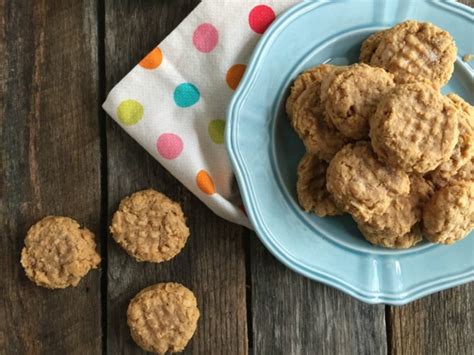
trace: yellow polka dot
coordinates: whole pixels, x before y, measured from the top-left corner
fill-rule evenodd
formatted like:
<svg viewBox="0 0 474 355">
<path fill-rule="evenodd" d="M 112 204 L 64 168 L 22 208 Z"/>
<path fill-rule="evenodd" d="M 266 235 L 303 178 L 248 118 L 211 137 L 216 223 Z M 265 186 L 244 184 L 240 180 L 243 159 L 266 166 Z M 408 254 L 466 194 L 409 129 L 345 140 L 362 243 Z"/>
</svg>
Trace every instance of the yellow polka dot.
<svg viewBox="0 0 474 355">
<path fill-rule="evenodd" d="M 119 119 L 122 124 L 129 126 L 137 124 L 142 118 L 144 113 L 144 109 L 141 103 L 132 99 L 128 99 L 130 100 L 125 100 L 120 103 L 117 109 L 117 114 Z"/>
</svg>

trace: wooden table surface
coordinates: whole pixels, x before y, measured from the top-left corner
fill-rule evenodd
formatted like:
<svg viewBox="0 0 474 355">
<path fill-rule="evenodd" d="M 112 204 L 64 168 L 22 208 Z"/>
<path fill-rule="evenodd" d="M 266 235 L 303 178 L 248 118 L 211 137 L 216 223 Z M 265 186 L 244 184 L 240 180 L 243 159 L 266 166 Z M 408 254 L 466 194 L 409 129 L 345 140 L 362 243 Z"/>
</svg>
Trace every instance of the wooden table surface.
<svg viewBox="0 0 474 355">
<path fill-rule="evenodd" d="M 169 174 L 107 116 L 100 107 L 110 89 L 152 48 L 160 42 L 197 4 L 198 0 L 175 0 L 153 1 L 119 0 L 94 1 L 76 0 L 52 1 L 40 0 L 16 1 L 0 0 L 1 110 L 0 293 L 0 354 L 142 354 L 130 337 L 126 323 L 127 302 L 141 289 L 156 282 L 175 281 L 183 283 L 196 293 L 202 314 L 197 332 L 186 349 L 185 354 L 465 354 L 474 349 L 474 284 L 465 285 L 424 298 L 402 307 L 364 304 L 332 288 L 306 279 L 285 268 L 268 253 L 252 232 L 218 218 Z M 101 268 L 89 273 L 77 288 L 53 291 L 34 286 L 25 276 L 19 261 L 26 231 L 35 221 L 48 214 L 72 216 L 97 234 L 103 261 Z M 109 236 L 108 227 L 111 216 L 121 198 L 149 186 L 161 191 L 182 204 L 191 230 L 191 237 L 184 251 L 171 261 L 158 265 L 136 262 L 125 254 Z"/>
</svg>

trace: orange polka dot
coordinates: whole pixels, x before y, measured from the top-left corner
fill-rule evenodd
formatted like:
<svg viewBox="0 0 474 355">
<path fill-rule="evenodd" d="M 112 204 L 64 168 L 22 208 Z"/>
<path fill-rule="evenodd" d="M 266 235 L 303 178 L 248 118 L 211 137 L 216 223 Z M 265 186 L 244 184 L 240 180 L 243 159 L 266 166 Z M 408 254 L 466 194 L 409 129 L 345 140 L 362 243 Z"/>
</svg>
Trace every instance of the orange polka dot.
<svg viewBox="0 0 474 355">
<path fill-rule="evenodd" d="M 155 69 L 157 68 L 161 65 L 163 57 L 162 53 L 160 49 L 161 48 L 156 47 L 143 58 L 139 63 L 140 66 L 146 69 Z"/>
<path fill-rule="evenodd" d="M 211 195 L 215 193 L 215 186 L 213 181 L 211 177 L 205 170 L 200 170 L 202 171 L 199 171 L 196 177 L 196 183 L 200 190 L 206 194 Z"/>
<path fill-rule="evenodd" d="M 229 87 L 233 90 L 235 90 L 239 84 L 242 77 L 246 69 L 246 65 L 240 64 L 234 64 L 227 72 L 226 77 L 226 81 Z"/>
</svg>

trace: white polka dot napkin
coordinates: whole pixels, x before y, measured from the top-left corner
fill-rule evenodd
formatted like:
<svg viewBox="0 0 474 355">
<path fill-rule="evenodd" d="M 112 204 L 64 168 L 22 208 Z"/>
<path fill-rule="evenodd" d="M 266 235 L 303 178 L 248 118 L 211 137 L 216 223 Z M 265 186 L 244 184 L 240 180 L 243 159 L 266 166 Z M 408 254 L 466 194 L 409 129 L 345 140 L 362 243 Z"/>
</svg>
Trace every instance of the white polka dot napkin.
<svg viewBox="0 0 474 355">
<path fill-rule="evenodd" d="M 155 48 L 111 90 L 103 106 L 106 112 L 130 135 L 182 183 L 219 216 L 233 222 L 249 227 L 224 144 L 224 134 L 227 106 L 243 74 L 252 51 L 261 36 L 277 15 L 298 1 L 294 0 L 255 1 L 230 0 L 224 1 L 204 0 L 166 39 Z"/>
</svg>

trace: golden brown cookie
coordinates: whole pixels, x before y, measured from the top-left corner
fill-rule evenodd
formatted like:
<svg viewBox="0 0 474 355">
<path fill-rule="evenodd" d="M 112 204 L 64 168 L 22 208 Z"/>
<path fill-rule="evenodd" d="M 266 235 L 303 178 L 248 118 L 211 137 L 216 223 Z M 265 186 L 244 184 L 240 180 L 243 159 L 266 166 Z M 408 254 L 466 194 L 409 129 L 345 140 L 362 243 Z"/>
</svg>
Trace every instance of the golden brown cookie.
<svg viewBox="0 0 474 355">
<path fill-rule="evenodd" d="M 451 244 L 466 237 L 474 227 L 474 181 L 460 183 L 447 185 L 436 192 L 426 205 L 423 214 L 423 232 L 426 238 L 434 243 Z"/>
<path fill-rule="evenodd" d="M 123 199 L 113 217 L 110 230 L 115 241 L 130 255 L 139 261 L 160 262 L 169 260 L 178 254 L 185 245 L 189 235 L 189 230 L 186 224 L 186 220 L 180 205 L 157 191 L 149 189 L 137 192 Z"/>
<path fill-rule="evenodd" d="M 419 243 L 422 239 L 422 234 L 419 225 L 417 224 L 408 232 L 400 236 L 396 236 L 391 238 L 387 238 L 384 234 L 381 234 L 371 229 L 367 229 L 364 225 L 359 225 L 359 228 L 363 235 L 366 240 L 372 244 L 380 246 L 387 248 L 398 249 L 406 249 L 414 246 Z"/>
<path fill-rule="evenodd" d="M 291 88 L 290 95 L 286 102 L 286 111 L 290 119 L 293 115 L 293 107 L 294 103 L 298 98 L 312 83 L 317 82 L 321 82 L 323 77 L 333 70 L 334 66 L 327 64 L 320 64 L 305 71 L 296 78 Z"/>
<path fill-rule="evenodd" d="M 336 155 L 329 165 L 327 172 L 327 189 L 332 194 L 335 201 L 342 210 L 350 213 L 360 221 L 367 221 L 377 214 L 383 214 L 389 207 L 393 199 L 401 195 L 407 195 L 410 190 L 410 181 L 408 175 L 402 171 L 387 166 L 379 161 L 367 142 L 360 142 L 347 145 L 340 151 Z"/>
<path fill-rule="evenodd" d="M 28 278 L 39 286 L 53 289 L 64 288 L 71 286 L 77 286 L 80 281 L 91 269 L 96 269 L 101 260 L 96 250 L 95 236 L 89 230 L 80 228 L 79 224 L 71 218 L 54 216 L 49 216 L 44 218 L 31 227 L 27 234 L 21 256 L 21 263 Z"/>
<path fill-rule="evenodd" d="M 450 182 L 455 183 L 469 181 L 474 182 L 474 157 L 472 157 L 468 163 L 467 163 L 459 169 L 457 173 L 450 180 Z"/>
<path fill-rule="evenodd" d="M 362 44 L 360 52 L 359 61 L 362 63 L 370 64 L 371 60 L 371 59 L 377 48 L 381 40 L 385 34 L 387 30 L 383 30 L 374 33 L 367 38 Z"/>
<path fill-rule="evenodd" d="M 168 352 L 182 352 L 195 332 L 200 314 L 197 305 L 197 301 L 193 293 L 188 289 L 182 285 L 177 283 L 160 283 L 146 288 L 141 291 L 130 301 L 127 312 L 127 323 L 130 329 L 131 335 L 135 342 L 145 351 L 161 354 Z"/>
<path fill-rule="evenodd" d="M 369 118 L 375 113 L 378 103 L 383 95 L 389 90 L 394 87 L 393 75 L 380 68 L 371 67 L 365 64 L 354 64 L 335 77 L 328 89 L 325 104 L 325 112 L 327 120 L 345 136 L 355 140 L 367 139 L 369 132 Z"/>
<path fill-rule="evenodd" d="M 349 67 L 345 66 L 334 66 L 330 72 L 322 78 L 320 92 L 320 102 L 322 103 L 323 111 L 325 115 L 324 110 L 328 96 L 328 90 L 331 85 L 337 76 L 344 72 Z"/>
<path fill-rule="evenodd" d="M 327 162 L 318 159 L 314 154 L 306 153 L 301 160 L 298 167 L 297 176 L 297 185 L 296 185 L 299 204 L 306 212 L 313 212 L 320 217 L 331 216 L 342 214 L 342 212 L 336 207 L 332 197 L 326 187 L 326 171 L 328 166 Z"/>
<path fill-rule="evenodd" d="M 373 147 L 378 156 L 391 166 L 403 169 L 404 171 L 424 174 L 435 169 L 443 162 L 449 159 L 457 142 L 459 133 L 457 111 L 452 102 L 430 86 L 424 83 L 409 84 L 399 85 L 389 92 L 379 104 L 375 113 L 370 120 L 370 135 Z"/>
<path fill-rule="evenodd" d="M 474 108 L 457 95 L 452 93 L 447 95 L 447 96 L 454 104 L 458 110 L 459 132 L 459 139 L 449 160 L 445 161 L 432 172 L 430 174 L 430 178 L 437 186 L 442 187 L 448 184 L 451 178 L 456 175 L 459 170 L 470 161 L 474 154 Z"/>
<path fill-rule="evenodd" d="M 383 35 L 370 61 L 370 65 L 381 67 L 394 74 L 396 83 L 404 83 L 417 82 L 421 80 L 426 80 L 432 83 L 438 88 L 448 82 L 453 72 L 456 58 L 457 49 L 453 39 L 449 33 L 430 23 L 422 23 L 415 21 L 406 21 L 395 26 Z"/>
<path fill-rule="evenodd" d="M 302 139 L 307 151 L 317 155 L 321 160 L 330 161 L 335 154 L 342 148 L 346 142 L 346 138 L 339 132 L 328 125 L 324 117 L 320 99 L 320 93 L 321 83 L 315 80 L 297 99 L 293 106 L 293 116 L 292 123 L 293 127 L 301 139 Z"/>
<path fill-rule="evenodd" d="M 356 220 L 359 228 L 363 234 L 371 243 L 383 246 L 396 248 L 400 245 L 406 248 L 408 244 L 419 241 L 418 238 L 414 238 L 415 235 L 421 235 L 418 230 L 413 229 L 421 219 L 424 206 L 432 195 L 434 191 L 432 185 L 422 177 L 417 175 L 410 176 L 410 194 L 399 196 L 393 199 L 387 210 L 382 214 L 375 215 L 369 220 L 365 222 Z"/>
</svg>

